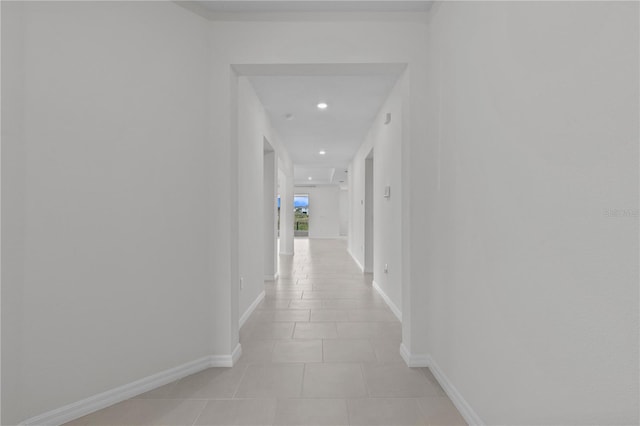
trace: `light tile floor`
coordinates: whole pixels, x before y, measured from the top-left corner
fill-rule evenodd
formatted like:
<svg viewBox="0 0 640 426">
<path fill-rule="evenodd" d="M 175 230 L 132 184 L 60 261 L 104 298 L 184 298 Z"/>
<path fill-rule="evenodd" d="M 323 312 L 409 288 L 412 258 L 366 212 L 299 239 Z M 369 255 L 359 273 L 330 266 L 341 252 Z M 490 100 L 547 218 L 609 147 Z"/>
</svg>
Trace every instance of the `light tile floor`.
<svg viewBox="0 0 640 426">
<path fill-rule="evenodd" d="M 380 296 L 371 288 L 371 275 L 363 275 L 347 253 L 345 240 L 295 239 L 295 256 L 281 256 L 280 261 L 280 277 L 278 281 L 265 284 L 266 297 L 239 332 L 243 355 L 234 368 L 212 368 L 74 421 L 70 425 L 461 425 L 466 424 L 428 369 L 409 369 L 400 356 L 401 326 Z"/>
</svg>

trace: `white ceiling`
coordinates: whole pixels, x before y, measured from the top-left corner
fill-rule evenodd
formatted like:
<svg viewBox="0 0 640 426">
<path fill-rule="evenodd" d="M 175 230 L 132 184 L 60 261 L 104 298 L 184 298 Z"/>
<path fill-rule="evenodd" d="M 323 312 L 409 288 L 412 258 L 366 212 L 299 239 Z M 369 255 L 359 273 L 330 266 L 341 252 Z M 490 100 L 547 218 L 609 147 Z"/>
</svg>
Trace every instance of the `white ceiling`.
<svg viewBox="0 0 640 426">
<path fill-rule="evenodd" d="M 251 0 L 235 0 L 231 1 L 193 1 L 212 13 L 235 13 L 250 12 L 254 13 L 275 12 L 285 13 L 292 12 L 424 12 L 430 8 L 432 1 L 414 0 L 380 0 L 376 1 L 356 0 L 297 0 L 293 1 Z"/>
<path fill-rule="evenodd" d="M 346 168 L 364 139 L 382 105 L 398 79 L 399 67 L 387 73 L 370 75 L 289 75 L 248 76 L 265 108 L 276 130 L 290 154 L 295 166 L 296 183 L 313 184 L 336 184 L 346 180 Z M 320 102 L 325 102 L 330 106 L 325 110 L 319 110 L 316 105 Z M 326 155 L 319 155 L 320 150 L 326 151 Z M 288 114 L 292 114 L 292 119 L 287 119 Z"/>
</svg>

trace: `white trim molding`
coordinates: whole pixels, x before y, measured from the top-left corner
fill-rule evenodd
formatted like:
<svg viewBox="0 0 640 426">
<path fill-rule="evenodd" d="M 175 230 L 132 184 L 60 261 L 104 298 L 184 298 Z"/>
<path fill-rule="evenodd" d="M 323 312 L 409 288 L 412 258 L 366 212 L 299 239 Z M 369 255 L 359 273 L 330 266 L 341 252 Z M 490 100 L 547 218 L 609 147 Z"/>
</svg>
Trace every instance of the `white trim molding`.
<svg viewBox="0 0 640 426">
<path fill-rule="evenodd" d="M 414 368 L 425 367 L 429 367 L 429 356 L 420 354 L 412 354 L 405 345 L 403 342 L 400 346 L 400 353 L 408 367 Z"/>
<path fill-rule="evenodd" d="M 224 367 L 231 368 L 237 361 L 240 357 L 242 353 L 242 349 L 240 344 L 238 343 L 231 354 L 225 355 L 214 355 L 210 356 L 210 363 L 209 367 Z"/>
<path fill-rule="evenodd" d="M 400 309 L 396 306 L 382 289 L 375 281 L 372 281 L 372 286 L 378 293 L 383 299 L 388 306 L 401 323 L 402 323 L 402 313 Z"/>
<path fill-rule="evenodd" d="M 220 356 L 207 356 L 163 371 L 90 397 L 61 407 L 31 418 L 20 423 L 20 425 L 58 426 L 141 394 L 214 366 L 220 366 L 231 367 L 241 353 L 241 348 L 239 344 L 232 354 Z"/>
<path fill-rule="evenodd" d="M 238 343 L 230 355 L 217 355 L 211 356 L 211 360 L 210 367 L 233 367 L 240 357 L 242 353 L 242 349 L 240 343 Z"/>
<path fill-rule="evenodd" d="M 364 268 L 362 264 L 359 261 L 354 255 L 350 249 L 348 247 L 347 251 L 357 265 L 364 274 Z"/>
<path fill-rule="evenodd" d="M 279 274 L 277 273 L 273 274 L 275 275 L 264 275 L 264 281 L 269 281 L 267 282 L 275 281 L 279 278 Z"/>
<path fill-rule="evenodd" d="M 400 347 L 400 354 L 409 367 L 428 367 L 449 398 L 467 423 L 471 426 L 485 426 L 485 423 L 466 400 L 440 368 L 430 355 L 426 354 L 411 354 L 403 342 Z"/>
<path fill-rule="evenodd" d="M 430 355 L 427 355 L 428 361 L 428 366 L 431 371 L 448 396 L 467 423 L 471 426 L 485 426 L 485 422 L 480 417 L 444 373 Z"/>
<path fill-rule="evenodd" d="M 262 291 L 249 307 L 242 315 L 239 320 L 239 328 L 241 328 L 248 319 L 250 316 L 265 297 L 265 291 Z"/>
</svg>

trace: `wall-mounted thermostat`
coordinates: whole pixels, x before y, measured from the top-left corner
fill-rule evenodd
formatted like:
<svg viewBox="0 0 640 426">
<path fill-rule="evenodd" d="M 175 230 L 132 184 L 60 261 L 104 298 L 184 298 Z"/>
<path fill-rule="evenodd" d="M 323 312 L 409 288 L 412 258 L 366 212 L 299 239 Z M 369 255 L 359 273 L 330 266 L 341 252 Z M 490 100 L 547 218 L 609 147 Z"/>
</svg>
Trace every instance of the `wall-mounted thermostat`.
<svg viewBox="0 0 640 426">
<path fill-rule="evenodd" d="M 386 198 L 390 198 L 390 186 L 386 186 L 384 189 L 384 197 Z"/>
</svg>

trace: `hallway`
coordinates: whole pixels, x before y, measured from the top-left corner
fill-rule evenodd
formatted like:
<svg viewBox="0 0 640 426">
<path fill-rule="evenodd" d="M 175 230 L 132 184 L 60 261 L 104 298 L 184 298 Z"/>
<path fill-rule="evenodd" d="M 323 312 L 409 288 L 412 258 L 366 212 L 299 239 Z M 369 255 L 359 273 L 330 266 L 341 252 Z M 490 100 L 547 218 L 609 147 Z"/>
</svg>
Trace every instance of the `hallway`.
<svg viewBox="0 0 640 426">
<path fill-rule="evenodd" d="M 427 368 L 408 369 L 399 354 L 401 335 L 400 324 L 385 303 L 372 288 L 370 275 L 363 275 L 348 254 L 345 240 L 325 240 L 295 239 L 295 256 L 280 256 L 281 277 L 276 282 L 266 283 L 265 298 L 239 332 L 244 355 L 232 369 L 212 368 L 74 421 L 70 425 L 344 425 L 459 425 L 465 423 Z"/>
</svg>

